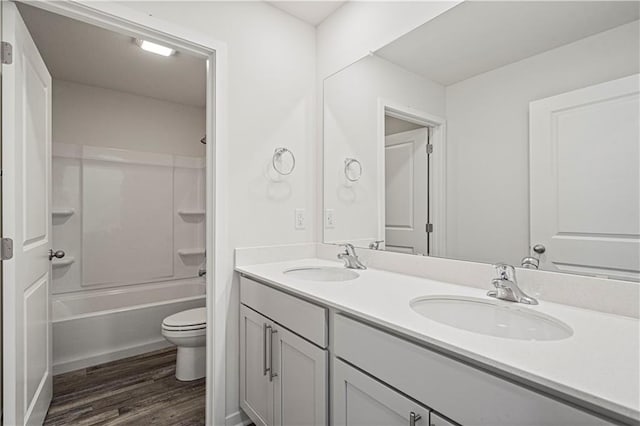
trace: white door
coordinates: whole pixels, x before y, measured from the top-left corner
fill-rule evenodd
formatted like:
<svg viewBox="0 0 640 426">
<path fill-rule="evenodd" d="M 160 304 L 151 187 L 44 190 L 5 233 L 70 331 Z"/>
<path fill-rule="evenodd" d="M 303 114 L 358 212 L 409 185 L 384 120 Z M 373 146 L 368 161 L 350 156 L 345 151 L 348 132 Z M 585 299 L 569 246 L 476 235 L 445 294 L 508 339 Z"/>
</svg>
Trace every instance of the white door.
<svg viewBox="0 0 640 426">
<path fill-rule="evenodd" d="M 275 400 L 275 426 L 322 426 L 327 425 L 328 406 L 327 402 L 328 360 L 327 352 L 282 327 L 275 327 L 272 341 L 274 352 L 273 364 L 274 368 Z"/>
<path fill-rule="evenodd" d="M 334 365 L 334 377 L 333 424 L 337 426 L 406 426 L 411 424 L 411 416 L 415 417 L 413 423 L 417 426 L 429 424 L 429 410 L 398 393 L 341 361 L 337 359 Z"/>
<path fill-rule="evenodd" d="M 541 269 L 563 271 L 616 278 L 640 279 L 640 167 L 639 98 L 640 74 L 596 85 L 530 103 L 530 129 L 531 245 L 542 244 L 547 248 L 541 259 Z"/>
<path fill-rule="evenodd" d="M 3 262 L 3 393 L 4 425 L 40 424 L 44 420 L 52 395 L 51 353 L 50 291 L 51 273 L 49 257 L 51 221 L 51 78 L 14 4 L 10 2 L 3 2 L 3 40 L 13 45 L 13 64 L 3 65 L 2 116 L 2 161 L 3 177 L 2 181 L 3 235 L 14 240 L 14 258 Z"/>
<path fill-rule="evenodd" d="M 428 162 L 427 147 L 429 135 L 429 128 L 425 128 L 386 136 L 385 144 L 385 250 L 414 254 L 428 254 L 428 235 L 426 231 L 426 226 L 428 219 Z"/>
<path fill-rule="evenodd" d="M 273 383 L 269 375 L 269 369 L 272 362 L 272 348 L 270 344 L 271 332 L 273 325 L 268 319 L 241 304 L 240 345 L 240 381 L 241 407 L 257 426 L 273 426 L 273 408 L 274 404 L 273 389 Z"/>
</svg>

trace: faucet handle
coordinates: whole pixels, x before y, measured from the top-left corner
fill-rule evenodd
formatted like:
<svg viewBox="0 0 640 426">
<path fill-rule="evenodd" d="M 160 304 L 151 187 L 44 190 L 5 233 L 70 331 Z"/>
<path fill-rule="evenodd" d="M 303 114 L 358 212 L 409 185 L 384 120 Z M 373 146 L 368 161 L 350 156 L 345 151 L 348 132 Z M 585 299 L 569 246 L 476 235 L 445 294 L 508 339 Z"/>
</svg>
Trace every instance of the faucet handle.
<svg viewBox="0 0 640 426">
<path fill-rule="evenodd" d="M 344 243 L 338 245 L 345 248 L 345 252 L 344 254 L 353 256 L 354 254 L 355 256 L 355 247 L 350 243 Z"/>
<path fill-rule="evenodd" d="M 375 240 L 369 244 L 369 249 L 379 250 L 380 248 L 380 244 L 385 242 L 383 241 L 385 240 Z"/>
<path fill-rule="evenodd" d="M 498 263 L 493 265 L 496 270 L 498 274 L 498 278 L 504 280 L 515 281 L 515 268 L 511 265 L 503 263 Z"/>
</svg>

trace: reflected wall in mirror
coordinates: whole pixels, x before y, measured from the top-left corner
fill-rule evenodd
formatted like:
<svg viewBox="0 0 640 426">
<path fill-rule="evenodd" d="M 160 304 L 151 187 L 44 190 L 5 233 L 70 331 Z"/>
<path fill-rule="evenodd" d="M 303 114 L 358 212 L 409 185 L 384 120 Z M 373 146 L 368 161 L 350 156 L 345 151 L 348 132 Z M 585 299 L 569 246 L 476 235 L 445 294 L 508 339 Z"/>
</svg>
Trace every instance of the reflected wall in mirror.
<svg viewBox="0 0 640 426">
<path fill-rule="evenodd" d="M 502 262 L 540 269 L 640 281 L 640 97 L 640 5 L 635 2 L 473 2 L 460 4 L 325 80 L 324 91 L 324 240 L 327 244 L 348 242 L 361 247 L 482 262 Z M 357 159 L 362 167 L 359 180 L 350 180 L 345 170 L 345 159 Z"/>
</svg>

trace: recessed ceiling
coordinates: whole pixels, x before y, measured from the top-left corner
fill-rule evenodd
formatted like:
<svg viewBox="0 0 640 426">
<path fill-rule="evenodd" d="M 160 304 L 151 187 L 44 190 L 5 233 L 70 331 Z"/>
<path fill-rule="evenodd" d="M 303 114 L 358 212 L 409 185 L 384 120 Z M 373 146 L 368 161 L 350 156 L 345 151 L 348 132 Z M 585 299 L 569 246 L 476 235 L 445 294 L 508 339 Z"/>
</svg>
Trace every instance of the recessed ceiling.
<svg viewBox="0 0 640 426">
<path fill-rule="evenodd" d="M 345 0 L 327 0 L 325 1 L 267 1 L 272 5 L 308 23 L 314 26 L 318 25 L 339 8 L 347 1 Z"/>
<path fill-rule="evenodd" d="M 19 10 L 53 78 L 83 84 L 116 90 L 188 105 L 202 107 L 206 106 L 206 63 L 204 59 L 180 52 L 173 56 L 165 57 L 145 51 L 136 45 L 131 37 L 48 12 L 38 8 L 18 3 Z"/>
<path fill-rule="evenodd" d="M 396 64 L 445 86 L 601 32 L 640 19 L 640 2 L 590 1 L 483 2 L 470 1 L 460 4 L 379 50 L 376 54 Z"/>
</svg>

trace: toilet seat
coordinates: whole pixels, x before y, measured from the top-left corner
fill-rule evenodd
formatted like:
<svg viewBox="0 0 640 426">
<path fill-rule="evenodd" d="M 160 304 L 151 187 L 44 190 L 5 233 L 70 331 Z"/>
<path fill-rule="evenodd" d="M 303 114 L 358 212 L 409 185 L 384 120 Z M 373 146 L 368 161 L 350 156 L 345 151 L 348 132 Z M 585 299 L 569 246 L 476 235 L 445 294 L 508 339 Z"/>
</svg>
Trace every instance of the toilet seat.
<svg viewBox="0 0 640 426">
<path fill-rule="evenodd" d="M 168 330 L 164 328 L 162 330 L 162 334 L 165 338 L 173 343 L 177 346 L 181 345 L 190 346 L 197 346 L 206 344 L 206 329 L 186 330 Z"/>
<path fill-rule="evenodd" d="M 168 331 L 187 331 L 206 330 L 206 308 L 196 308 L 177 313 L 169 316 L 164 319 L 162 323 L 162 329 Z"/>
</svg>

